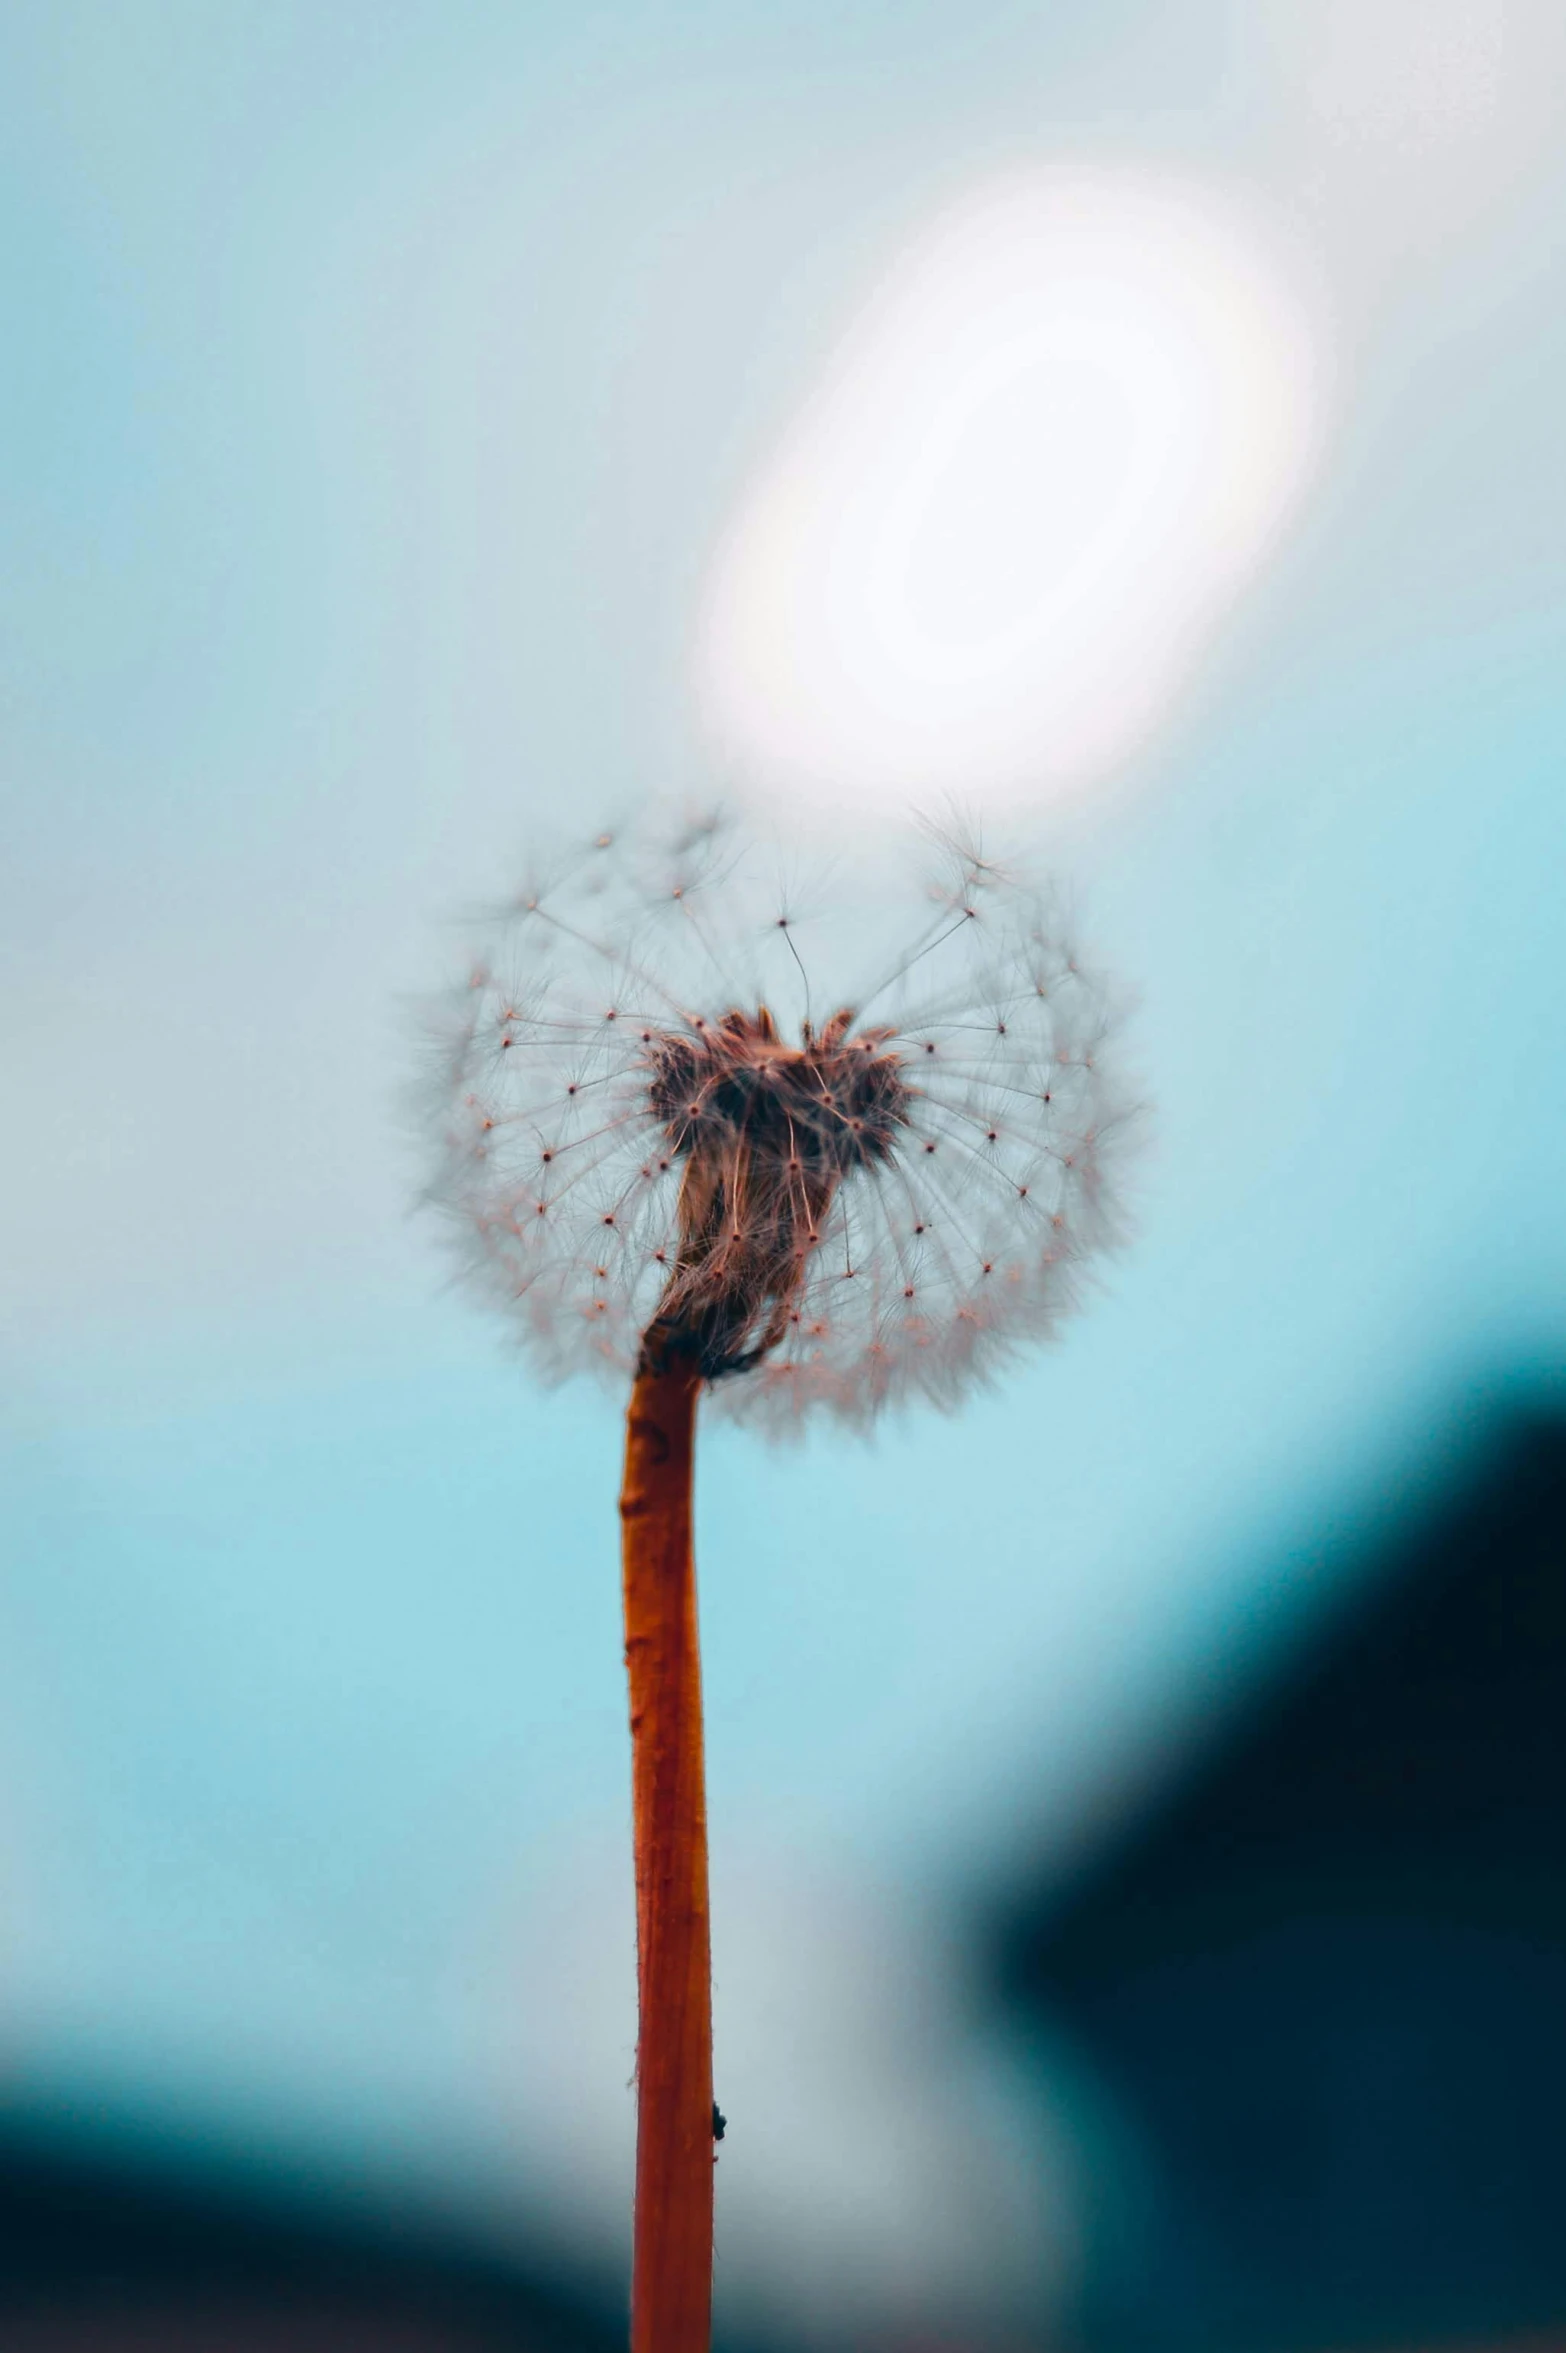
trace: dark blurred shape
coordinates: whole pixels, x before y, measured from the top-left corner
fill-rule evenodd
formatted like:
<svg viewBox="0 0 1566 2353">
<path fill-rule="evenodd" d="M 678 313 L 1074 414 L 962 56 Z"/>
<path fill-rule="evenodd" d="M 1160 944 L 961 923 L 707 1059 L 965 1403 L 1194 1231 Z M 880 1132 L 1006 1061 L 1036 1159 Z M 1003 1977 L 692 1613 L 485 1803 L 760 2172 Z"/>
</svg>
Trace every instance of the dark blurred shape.
<svg viewBox="0 0 1566 2353">
<path fill-rule="evenodd" d="M 1193 1746 L 1161 1797 L 1073 1885 L 1025 1898 L 1002 1940 L 1008 1989 L 1074 2046 L 1087 2087 L 1088 2242 L 1086 2283 L 1071 2334 L 1087 2347 L 1196 2346 L 1218 2353 L 1483 2342 L 1566 2328 L 1566 1417 L 1554 1410 L 1496 1415 L 1444 1470 L 1445 1494 L 1372 1543 L 1303 1545 L 1290 1570 L 1326 1566 L 1342 1599 L 1258 1693 Z"/>
<path fill-rule="evenodd" d="M 214 2157 L 173 2163 L 129 2137 L 75 2136 L 39 2120 L 0 2119 L 0 2346 L 11 2353 L 496 2353 L 622 2353 L 624 2291 L 598 2294 L 551 2273 L 547 2262 L 512 2266 L 418 2218 L 356 2205 L 303 2183 L 290 2195 L 269 2195 Z"/>
</svg>

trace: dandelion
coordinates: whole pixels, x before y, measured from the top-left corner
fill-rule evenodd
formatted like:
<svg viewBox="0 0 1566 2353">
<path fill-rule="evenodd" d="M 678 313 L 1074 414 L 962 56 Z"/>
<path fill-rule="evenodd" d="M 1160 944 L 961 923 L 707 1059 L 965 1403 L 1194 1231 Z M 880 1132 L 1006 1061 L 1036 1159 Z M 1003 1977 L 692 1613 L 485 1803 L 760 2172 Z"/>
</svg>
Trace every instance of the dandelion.
<svg viewBox="0 0 1566 2353">
<path fill-rule="evenodd" d="M 893 948 L 876 905 L 856 909 L 847 978 L 822 963 L 819 926 L 720 818 L 599 835 L 555 872 L 533 879 L 491 925 L 487 949 L 442 1014 L 438 1090 L 441 1142 L 432 1198 L 455 1219 L 472 1270 L 514 1316 L 538 1368 L 551 1377 L 592 1368 L 632 1386 L 621 1509 L 638 1921 L 638 2133 L 632 2311 L 632 2353 L 700 2353 L 709 2328 L 713 2139 L 706 1836 L 690 1488 L 698 1398 L 778 1433 L 827 1413 L 863 1424 L 900 1400 L 951 1402 L 1053 1330 L 1116 1224 L 1107 1181 L 1125 1115 L 1106 1064 L 1107 993 L 1074 954 L 1054 899 L 985 859 L 976 840 L 940 839 L 910 934 Z"/>
</svg>

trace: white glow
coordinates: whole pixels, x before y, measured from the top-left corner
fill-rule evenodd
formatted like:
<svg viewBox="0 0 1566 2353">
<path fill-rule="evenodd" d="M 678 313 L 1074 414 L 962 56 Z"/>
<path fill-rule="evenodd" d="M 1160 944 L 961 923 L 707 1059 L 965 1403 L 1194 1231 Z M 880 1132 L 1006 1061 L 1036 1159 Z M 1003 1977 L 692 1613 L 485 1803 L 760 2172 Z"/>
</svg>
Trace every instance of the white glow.
<svg viewBox="0 0 1566 2353">
<path fill-rule="evenodd" d="M 696 683 L 704 724 L 719 760 L 740 778 L 821 806 L 900 803 L 949 791 L 1041 796 L 1103 776 L 1156 722 L 1224 606 L 1298 494 L 1314 436 L 1319 368 L 1306 311 L 1253 239 L 1208 200 L 1150 176 L 1073 167 L 1018 173 L 954 206 L 896 263 L 840 347 L 811 399 L 745 497 L 714 562 L 696 645 Z"/>
</svg>

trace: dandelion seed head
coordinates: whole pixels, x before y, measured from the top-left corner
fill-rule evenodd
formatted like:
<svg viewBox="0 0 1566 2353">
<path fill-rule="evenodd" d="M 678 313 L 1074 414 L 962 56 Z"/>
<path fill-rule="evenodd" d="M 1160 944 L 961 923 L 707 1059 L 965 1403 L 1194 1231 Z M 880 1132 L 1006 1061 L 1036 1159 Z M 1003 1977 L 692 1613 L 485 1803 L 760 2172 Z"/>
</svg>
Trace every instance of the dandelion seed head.
<svg viewBox="0 0 1566 2353">
<path fill-rule="evenodd" d="M 1052 1331 L 1076 1301 L 1088 1260 L 1116 1238 L 1112 1178 L 1127 1119 L 1102 1051 L 1112 1029 L 1107 993 L 1064 936 L 1056 902 L 961 839 L 940 838 L 900 939 L 879 901 L 833 929 L 720 817 L 668 826 L 651 819 L 596 837 L 508 903 L 441 1012 L 433 1103 L 439 1140 L 430 1198 L 450 1219 L 472 1275 L 509 1310 L 541 1372 L 633 1371 L 652 1335 L 696 1358 L 718 1406 L 777 1429 L 824 1410 L 862 1421 L 910 1397 L 949 1403 Z"/>
</svg>

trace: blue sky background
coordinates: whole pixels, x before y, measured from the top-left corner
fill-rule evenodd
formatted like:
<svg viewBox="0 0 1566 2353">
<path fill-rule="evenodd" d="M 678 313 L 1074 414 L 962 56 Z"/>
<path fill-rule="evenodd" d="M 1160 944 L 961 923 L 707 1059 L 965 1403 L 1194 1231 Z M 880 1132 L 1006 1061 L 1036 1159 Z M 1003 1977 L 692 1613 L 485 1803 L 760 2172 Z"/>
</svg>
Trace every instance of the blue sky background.
<svg viewBox="0 0 1566 2353">
<path fill-rule="evenodd" d="M 1180 169 L 1250 210 L 1309 264 L 1331 323 L 1334 410 L 1311 490 L 1154 739 L 1052 830 L 1102 955 L 1139 993 L 1134 1049 L 1157 1111 L 1134 1245 L 1064 1346 L 962 1416 L 776 1454 L 725 1430 L 704 1447 L 701 1501 L 723 2102 L 754 2121 L 723 2153 L 727 2296 L 808 2321 L 803 2272 L 870 2314 L 982 2311 L 996 2265 L 1019 2297 L 1071 2263 L 1066 2158 L 1020 2141 L 1001 2062 L 963 2039 L 958 1907 L 1031 1853 L 1070 1854 L 1166 1750 L 1324 1600 L 1313 1548 L 1396 1499 L 1474 1383 L 1558 1377 L 1566 1290 L 1561 769 L 1565 742 L 1561 28 L 1547 0 L 841 8 L 22 4 L 0 28 L 0 796 L 0 1040 L 9 1127 L 0 1421 L 0 2059 L 29 2095 L 206 2121 L 277 2153 L 416 2181 L 477 2215 L 544 2212 L 584 2250 L 623 2246 L 632 2023 L 612 1400 L 533 1391 L 492 1327 L 447 1292 L 399 1109 L 410 999 L 450 963 L 449 915 L 509 874 L 538 819 L 700 779 L 685 652 L 713 533 L 888 255 L 951 194 L 1004 164 L 1069 156 Z M 957 2135 L 988 2191 L 983 2221 L 935 2228 L 932 2186 Z M 814 2123 L 829 2096 L 854 2154 L 824 2166 Z M 1046 2172 L 1057 2242 L 1014 2228 Z"/>
</svg>

